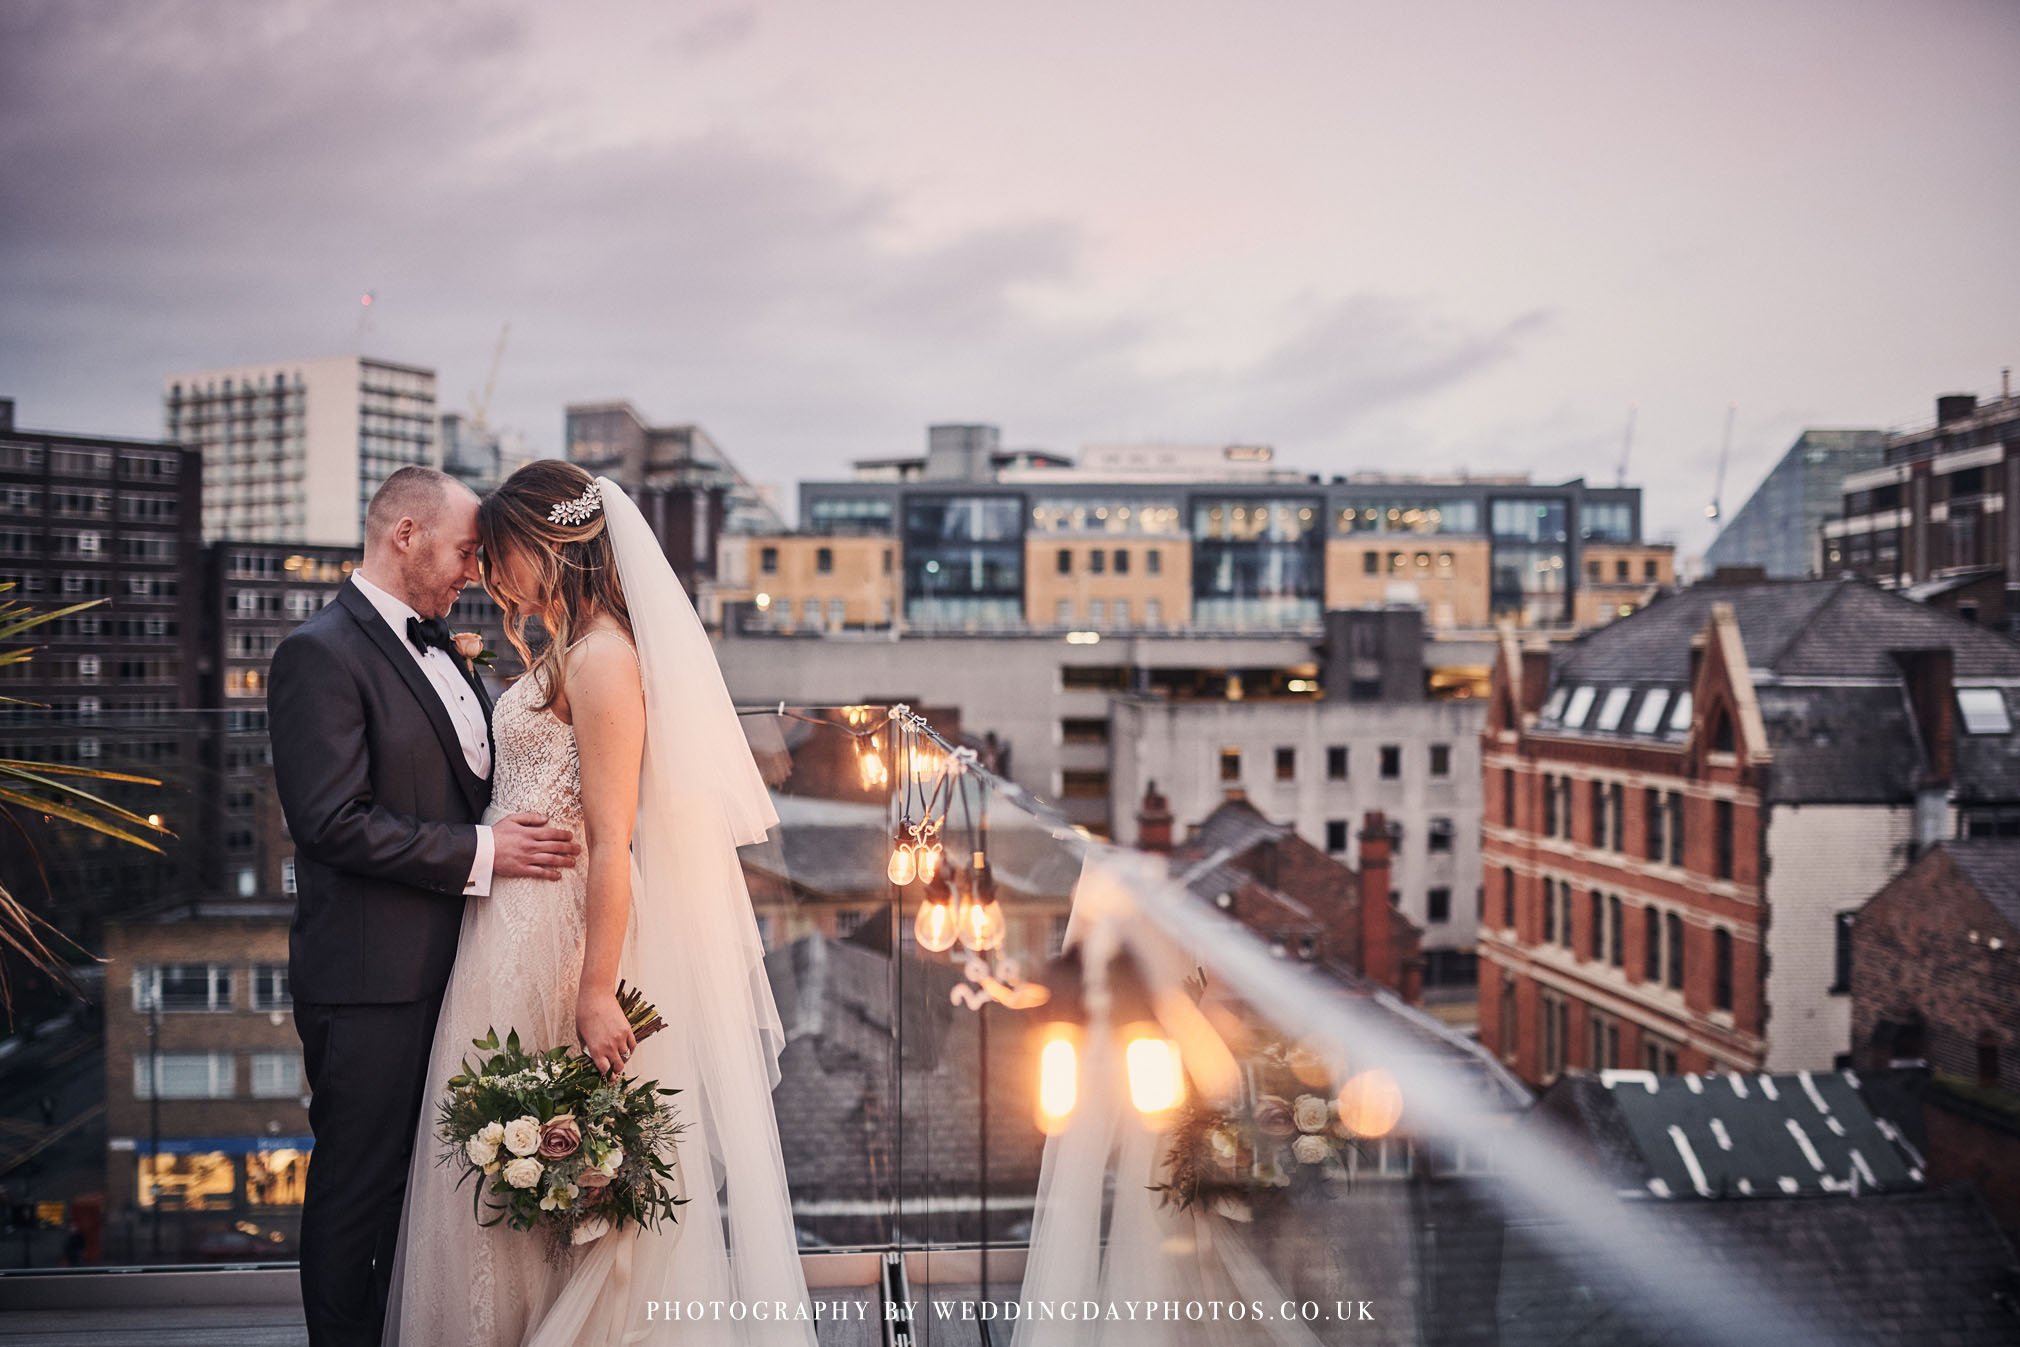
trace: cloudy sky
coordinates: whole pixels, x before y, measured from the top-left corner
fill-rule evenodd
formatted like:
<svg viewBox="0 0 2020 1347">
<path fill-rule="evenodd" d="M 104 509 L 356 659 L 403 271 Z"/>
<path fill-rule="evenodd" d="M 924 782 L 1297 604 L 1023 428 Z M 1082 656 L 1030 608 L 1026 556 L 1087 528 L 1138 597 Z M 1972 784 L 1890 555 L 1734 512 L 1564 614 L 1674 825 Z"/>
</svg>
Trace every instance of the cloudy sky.
<svg viewBox="0 0 2020 1347">
<path fill-rule="evenodd" d="M 510 321 L 492 417 L 553 451 L 567 401 L 625 396 L 655 421 L 699 421 L 760 481 L 841 474 L 849 457 L 917 450 L 931 420 L 992 420 L 1013 445 L 1260 441 L 1312 471 L 1507 471 L 1613 480 L 1630 407 L 1637 408 L 1629 478 L 1648 487 L 1650 528 L 1699 550 L 1728 404 L 1737 405 L 1728 510 L 1805 425 L 1897 425 L 1929 418 L 1938 391 L 1997 391 L 2001 365 L 2020 365 L 2019 7 L 2010 0 L 1832 0 L 1392 4 L 1095 0 L 995 3 L 780 0 L 569 4 L 0 0 L 0 388 L 25 426 L 158 435 L 160 376 L 177 369 L 363 349 L 439 369 L 445 410 L 466 405 Z M 357 298 L 378 296 L 361 339 Z"/>
</svg>

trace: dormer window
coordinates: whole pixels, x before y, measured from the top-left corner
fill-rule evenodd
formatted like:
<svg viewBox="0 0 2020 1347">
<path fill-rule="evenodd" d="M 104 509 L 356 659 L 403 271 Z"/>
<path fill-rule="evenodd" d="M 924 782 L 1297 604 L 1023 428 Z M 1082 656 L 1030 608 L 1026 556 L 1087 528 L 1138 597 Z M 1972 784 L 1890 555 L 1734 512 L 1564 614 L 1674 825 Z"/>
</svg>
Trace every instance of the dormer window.
<svg viewBox="0 0 2020 1347">
<path fill-rule="evenodd" d="M 2000 689 L 1984 687 L 1959 687 L 1956 692 L 1956 699 L 1965 732 L 1974 735 L 2009 734 L 2012 729 L 2012 723 L 2004 694 Z"/>
</svg>

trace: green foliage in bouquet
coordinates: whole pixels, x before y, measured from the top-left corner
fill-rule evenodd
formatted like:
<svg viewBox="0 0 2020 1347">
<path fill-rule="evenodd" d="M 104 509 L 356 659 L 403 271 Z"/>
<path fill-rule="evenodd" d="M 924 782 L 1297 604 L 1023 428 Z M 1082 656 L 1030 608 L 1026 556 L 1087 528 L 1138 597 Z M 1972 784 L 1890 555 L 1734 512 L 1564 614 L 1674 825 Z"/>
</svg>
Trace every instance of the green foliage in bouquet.
<svg viewBox="0 0 2020 1347">
<path fill-rule="evenodd" d="M 672 1144 L 686 1125 L 676 1120 L 669 1098 L 680 1091 L 622 1076 L 606 1077 L 589 1057 L 570 1046 L 529 1053 L 513 1029 L 501 1045 L 494 1027 L 472 1045 L 485 1056 L 450 1079 L 438 1110 L 437 1134 L 444 1147 L 440 1163 L 462 1167 L 459 1183 L 472 1182 L 473 1215 L 484 1228 L 505 1222 L 518 1231 L 545 1230 L 557 1252 L 627 1225 L 649 1226 L 676 1218 L 674 1209 L 688 1200 L 673 1195 Z M 618 1002 L 640 1042 L 665 1026 L 639 991 L 618 985 Z"/>
<path fill-rule="evenodd" d="M 1346 1179 L 1352 1172 L 1348 1157 L 1360 1154 L 1362 1144 L 1348 1132 L 1330 1095 L 1311 1092 L 1304 1084 L 1315 1063 L 1280 1042 L 1272 1042 L 1253 1058 L 1248 1076 L 1254 1087 L 1226 1109 L 1190 1098 L 1177 1110 L 1167 1133 L 1167 1182 L 1146 1186 L 1161 1195 L 1160 1205 L 1213 1212 L 1236 1221 L 1253 1220 L 1256 1200 L 1277 1200 L 1321 1183 Z"/>
</svg>

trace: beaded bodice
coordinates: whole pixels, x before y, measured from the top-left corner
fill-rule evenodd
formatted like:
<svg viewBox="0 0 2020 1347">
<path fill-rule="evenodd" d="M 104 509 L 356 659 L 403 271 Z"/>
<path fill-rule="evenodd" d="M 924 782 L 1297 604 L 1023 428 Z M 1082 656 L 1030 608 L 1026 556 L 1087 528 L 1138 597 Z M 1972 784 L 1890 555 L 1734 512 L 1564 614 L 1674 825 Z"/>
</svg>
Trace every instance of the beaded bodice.
<svg viewBox="0 0 2020 1347">
<path fill-rule="evenodd" d="M 574 729 L 539 704 L 536 676 L 521 677 L 496 702 L 493 713 L 494 764 L 492 806 L 499 815 L 528 811 L 545 814 L 554 826 L 578 827 L 582 818 L 580 765 Z"/>
</svg>

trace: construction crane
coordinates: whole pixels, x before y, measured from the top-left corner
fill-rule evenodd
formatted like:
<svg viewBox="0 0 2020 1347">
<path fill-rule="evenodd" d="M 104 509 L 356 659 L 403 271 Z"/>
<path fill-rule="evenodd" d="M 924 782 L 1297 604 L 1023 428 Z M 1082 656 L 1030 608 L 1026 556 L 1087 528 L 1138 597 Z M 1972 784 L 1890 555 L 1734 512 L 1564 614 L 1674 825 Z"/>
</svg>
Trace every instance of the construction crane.
<svg viewBox="0 0 2020 1347">
<path fill-rule="evenodd" d="M 1723 487 L 1729 458 L 1736 408 L 1736 404 L 1729 402 L 1723 441 L 1718 461 L 1712 497 L 1705 511 L 1706 518 L 1716 526 L 1722 518 L 1721 507 Z"/>
<path fill-rule="evenodd" d="M 500 367 L 509 337 L 510 325 L 508 320 L 503 325 L 493 353 L 481 394 L 473 394 L 471 405 L 471 422 L 474 429 L 484 431 L 489 429 L 488 413 Z"/>
<path fill-rule="evenodd" d="M 1623 439 L 1623 444 L 1617 469 L 1616 486 L 1624 487 L 1626 482 L 1638 408 L 1638 404 L 1631 404 Z"/>
</svg>

